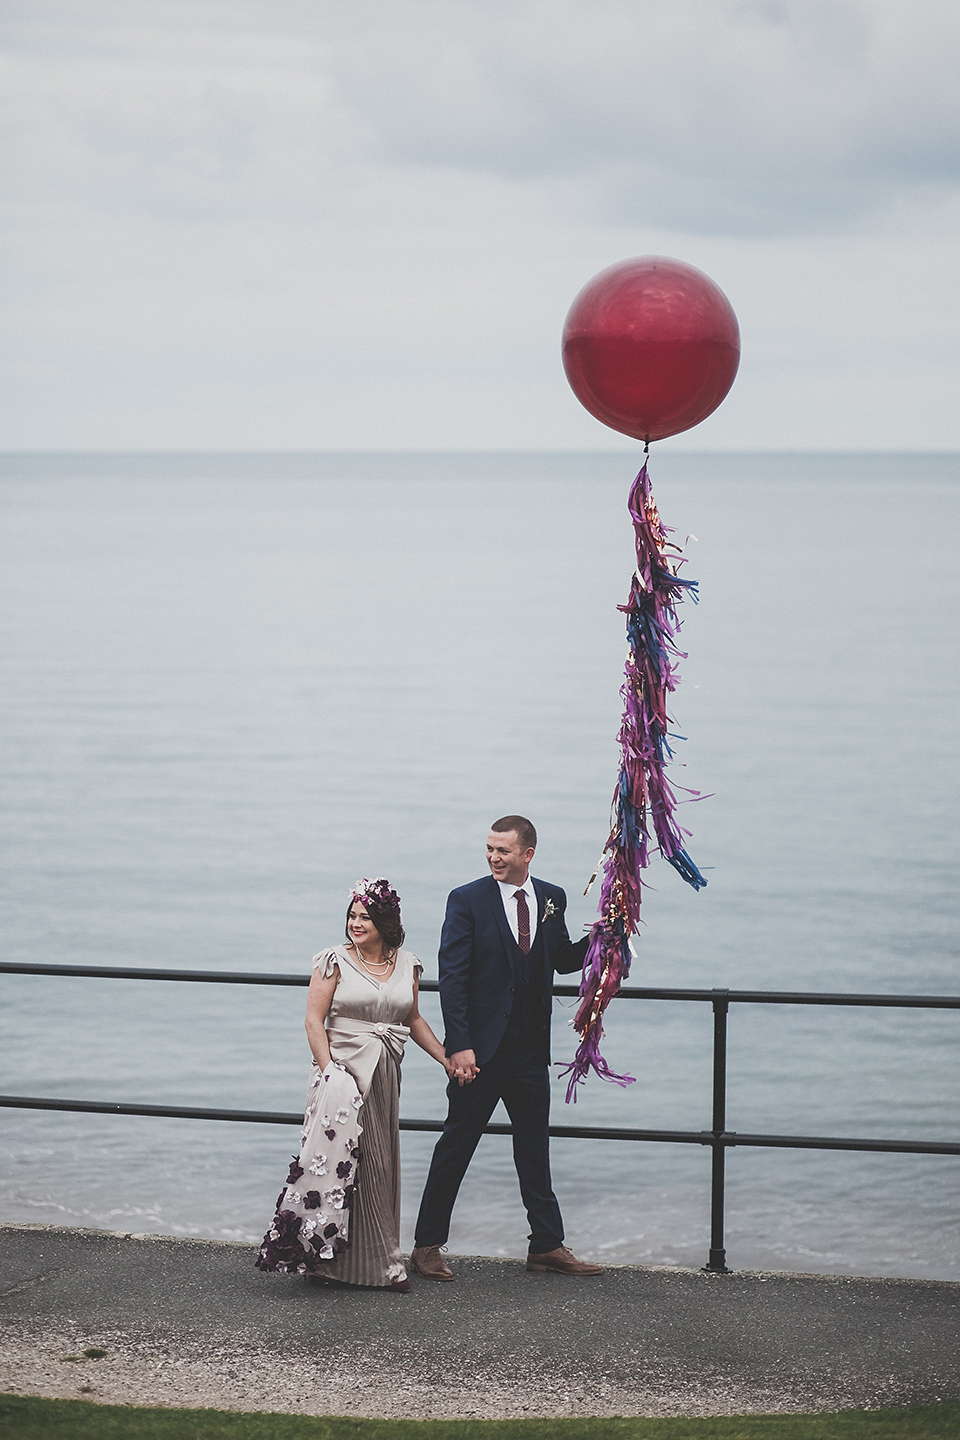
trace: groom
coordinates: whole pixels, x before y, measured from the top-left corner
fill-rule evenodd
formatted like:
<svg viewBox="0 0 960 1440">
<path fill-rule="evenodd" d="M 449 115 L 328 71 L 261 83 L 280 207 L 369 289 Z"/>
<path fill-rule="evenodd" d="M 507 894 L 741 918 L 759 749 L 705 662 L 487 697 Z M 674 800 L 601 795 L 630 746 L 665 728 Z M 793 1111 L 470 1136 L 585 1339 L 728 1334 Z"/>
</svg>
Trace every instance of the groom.
<svg viewBox="0 0 960 1440">
<path fill-rule="evenodd" d="M 446 1031 L 445 1046 L 455 1071 L 448 1085 L 448 1115 L 432 1159 L 416 1227 L 412 1266 L 422 1277 L 446 1282 L 454 1278 L 442 1255 L 458 1190 L 482 1133 L 501 1098 L 512 1123 L 514 1160 L 530 1225 L 527 1269 L 581 1275 L 600 1274 L 600 1267 L 579 1261 L 566 1249 L 560 1209 L 551 1185 L 549 1158 L 549 1033 L 554 971 L 571 972 L 581 969 L 589 937 L 571 943 L 564 920 L 566 898 L 563 889 L 528 876 L 538 837 L 532 823 L 513 814 L 494 822 L 487 840 L 487 859 L 491 875 L 454 890 L 449 896 L 439 951 L 439 988 Z"/>
</svg>

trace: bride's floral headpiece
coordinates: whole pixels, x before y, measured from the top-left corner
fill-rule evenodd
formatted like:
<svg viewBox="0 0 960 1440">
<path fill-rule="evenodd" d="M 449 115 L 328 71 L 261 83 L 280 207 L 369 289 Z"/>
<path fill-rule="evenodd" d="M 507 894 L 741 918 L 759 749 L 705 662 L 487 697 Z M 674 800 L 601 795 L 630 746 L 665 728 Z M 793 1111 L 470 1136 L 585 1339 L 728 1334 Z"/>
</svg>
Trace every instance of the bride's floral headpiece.
<svg viewBox="0 0 960 1440">
<path fill-rule="evenodd" d="M 351 900 L 363 904 L 372 915 L 381 916 L 392 914 L 400 919 L 400 899 L 398 894 L 384 877 L 362 878 L 349 893 Z"/>
</svg>

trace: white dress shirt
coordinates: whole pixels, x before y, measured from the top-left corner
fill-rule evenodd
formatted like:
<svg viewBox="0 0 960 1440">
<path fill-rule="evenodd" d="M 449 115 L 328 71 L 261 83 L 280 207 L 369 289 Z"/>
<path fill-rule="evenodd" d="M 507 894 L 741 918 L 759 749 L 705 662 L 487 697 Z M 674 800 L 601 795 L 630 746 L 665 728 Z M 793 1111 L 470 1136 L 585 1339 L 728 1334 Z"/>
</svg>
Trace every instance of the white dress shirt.
<svg viewBox="0 0 960 1440">
<path fill-rule="evenodd" d="M 538 926 L 538 900 L 529 874 L 527 880 L 519 885 L 498 881 L 507 920 L 515 940 L 519 941 L 518 905 L 515 895 L 518 890 L 522 890 L 526 895 L 530 922 L 530 943 L 532 948 Z"/>
</svg>

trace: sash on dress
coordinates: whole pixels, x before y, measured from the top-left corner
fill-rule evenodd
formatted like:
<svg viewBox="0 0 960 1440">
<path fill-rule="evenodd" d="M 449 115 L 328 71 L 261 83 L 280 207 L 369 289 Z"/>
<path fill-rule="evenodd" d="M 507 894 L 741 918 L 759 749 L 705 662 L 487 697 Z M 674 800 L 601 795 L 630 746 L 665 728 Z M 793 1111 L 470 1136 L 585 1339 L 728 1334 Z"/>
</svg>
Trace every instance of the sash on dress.
<svg viewBox="0 0 960 1440">
<path fill-rule="evenodd" d="M 396 1023 L 368 1021 L 345 1016 L 327 1016 L 326 1028 L 332 1054 L 337 1062 L 347 1068 L 356 1080 L 361 1096 L 366 1099 L 384 1047 L 399 1065 L 402 1059 L 405 1043 L 410 1033 L 409 1027 Z"/>
</svg>

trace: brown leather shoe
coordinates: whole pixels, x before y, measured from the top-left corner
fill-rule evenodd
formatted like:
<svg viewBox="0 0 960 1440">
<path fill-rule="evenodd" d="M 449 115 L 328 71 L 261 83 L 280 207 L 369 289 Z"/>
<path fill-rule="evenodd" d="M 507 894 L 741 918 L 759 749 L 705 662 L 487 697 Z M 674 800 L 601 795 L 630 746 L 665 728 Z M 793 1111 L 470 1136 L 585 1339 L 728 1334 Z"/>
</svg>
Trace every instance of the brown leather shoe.
<svg viewBox="0 0 960 1440">
<path fill-rule="evenodd" d="M 551 1251 L 541 1254 L 527 1254 L 526 1270 L 541 1272 L 550 1271 L 579 1276 L 602 1274 L 602 1267 L 578 1260 L 566 1247 L 561 1246 Z"/>
<path fill-rule="evenodd" d="M 423 1278 L 442 1281 L 451 1281 L 455 1278 L 453 1273 L 445 1263 L 439 1246 L 424 1246 L 414 1248 L 411 1255 L 411 1264 L 414 1270 Z"/>
</svg>

